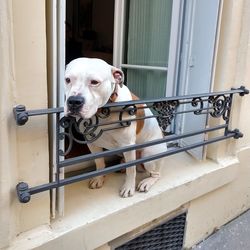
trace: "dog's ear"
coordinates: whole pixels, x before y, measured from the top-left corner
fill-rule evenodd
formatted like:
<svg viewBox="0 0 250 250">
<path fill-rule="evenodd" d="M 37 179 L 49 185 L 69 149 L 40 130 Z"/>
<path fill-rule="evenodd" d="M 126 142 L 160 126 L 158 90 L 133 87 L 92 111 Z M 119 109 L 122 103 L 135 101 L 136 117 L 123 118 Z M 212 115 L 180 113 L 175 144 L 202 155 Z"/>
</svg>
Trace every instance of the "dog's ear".
<svg viewBox="0 0 250 250">
<path fill-rule="evenodd" d="M 112 67 L 111 72 L 112 70 L 112 74 L 114 78 L 116 83 L 120 85 L 121 88 L 123 86 L 124 78 L 124 73 L 122 72 L 123 71 L 115 67 Z"/>
</svg>

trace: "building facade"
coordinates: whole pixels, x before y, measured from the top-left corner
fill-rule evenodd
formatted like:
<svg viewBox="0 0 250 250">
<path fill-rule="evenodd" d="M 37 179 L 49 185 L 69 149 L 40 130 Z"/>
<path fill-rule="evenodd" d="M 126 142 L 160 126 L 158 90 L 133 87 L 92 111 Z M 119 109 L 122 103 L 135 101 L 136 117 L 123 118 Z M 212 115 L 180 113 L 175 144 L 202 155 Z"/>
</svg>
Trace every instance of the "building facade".
<svg viewBox="0 0 250 250">
<path fill-rule="evenodd" d="M 245 136 L 239 140 L 230 140 L 206 146 L 206 159 L 197 160 L 185 153 L 167 158 L 162 179 L 151 193 L 136 195 L 129 199 L 120 199 L 117 193 L 122 176 L 110 175 L 109 180 L 110 184 L 97 191 L 89 190 L 85 181 L 65 187 L 63 211 L 58 216 L 53 208 L 52 194 L 45 192 L 35 195 L 29 203 L 21 204 L 18 200 L 15 189 L 18 182 L 26 180 L 32 187 L 49 181 L 52 162 L 50 128 L 48 117 L 40 116 L 23 127 L 17 127 L 12 110 L 15 105 L 24 104 L 30 109 L 45 108 L 51 106 L 53 67 L 51 56 L 53 52 L 50 31 L 52 23 L 49 4 L 44 0 L 29 1 L 11 0 L 2 0 L 0 4 L 0 71 L 1 75 L 0 110 L 1 114 L 0 129 L 1 146 L 0 181 L 0 249 L 109 249 L 115 246 L 121 241 L 125 242 L 138 233 L 139 230 L 155 225 L 155 221 L 163 221 L 183 211 L 187 211 L 184 247 L 189 248 L 208 236 L 218 228 L 250 208 L 250 135 L 248 109 L 250 102 L 248 96 L 235 98 L 232 113 L 231 127 L 240 129 Z M 225 0 L 221 5 L 218 19 L 215 52 L 213 56 L 213 72 L 211 91 L 222 91 L 243 85 L 250 89 L 250 32 L 249 28 L 250 18 L 250 3 L 246 0 Z M 112 62 L 120 66 L 127 64 L 121 61 L 118 57 Z M 120 49 L 114 46 L 114 54 Z M 58 9 L 63 1 L 58 1 Z M 107 52 L 104 57 L 110 60 Z M 132 73 L 128 78 L 135 78 Z"/>
</svg>

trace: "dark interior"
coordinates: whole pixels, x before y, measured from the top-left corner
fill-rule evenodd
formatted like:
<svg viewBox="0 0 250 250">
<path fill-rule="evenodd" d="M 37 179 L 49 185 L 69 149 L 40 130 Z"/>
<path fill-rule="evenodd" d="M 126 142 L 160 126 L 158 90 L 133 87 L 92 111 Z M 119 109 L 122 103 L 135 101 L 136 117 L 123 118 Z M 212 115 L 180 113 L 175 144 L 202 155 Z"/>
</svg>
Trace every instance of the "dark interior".
<svg viewBox="0 0 250 250">
<path fill-rule="evenodd" d="M 114 0 L 66 0 L 66 21 L 65 25 L 66 29 L 66 65 L 72 60 L 76 58 L 82 57 L 99 58 L 105 60 L 107 63 L 112 64 L 113 58 L 113 42 L 114 20 Z M 71 151 L 66 158 L 70 158 L 89 153 L 87 145 L 78 144 L 75 142 Z M 66 143 L 66 148 L 67 146 L 67 140 Z"/>
<path fill-rule="evenodd" d="M 105 60 L 107 63 L 112 64 L 113 58 L 113 42 L 114 20 L 114 0 L 67 0 L 66 5 L 66 64 L 72 60 L 78 57 L 84 57 L 99 58 Z"/>
</svg>

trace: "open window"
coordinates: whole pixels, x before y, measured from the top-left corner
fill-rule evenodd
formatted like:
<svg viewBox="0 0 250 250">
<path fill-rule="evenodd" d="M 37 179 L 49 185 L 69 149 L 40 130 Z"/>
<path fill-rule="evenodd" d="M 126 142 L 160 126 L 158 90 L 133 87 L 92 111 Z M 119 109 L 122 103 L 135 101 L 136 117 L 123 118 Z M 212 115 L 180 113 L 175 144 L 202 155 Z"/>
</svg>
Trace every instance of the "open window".
<svg viewBox="0 0 250 250">
<path fill-rule="evenodd" d="M 86 56 L 100 58 L 113 65 L 122 68 L 125 73 L 127 86 L 137 95 L 144 99 L 206 92 L 210 92 L 213 75 L 213 62 L 216 49 L 216 38 L 220 5 L 220 0 L 193 0 L 189 1 L 173 0 L 87 0 L 47 0 L 48 24 L 48 59 L 50 107 L 56 107 L 63 106 L 64 100 L 64 73 L 65 65 L 74 58 Z M 189 132 L 190 122 L 188 122 L 188 115 L 183 115 L 181 119 L 176 119 L 168 132 L 175 134 Z M 52 193 L 52 210 L 55 211 L 55 204 L 57 199 L 57 208 L 59 214 L 63 214 L 63 188 L 60 188 L 58 193 Z M 51 151 L 52 165 L 55 165 L 55 121 L 51 119 Z M 197 115 L 196 129 L 205 129 L 207 120 Z M 74 152 L 74 156 L 83 154 L 88 151 L 87 146 L 79 145 Z M 204 149 L 194 152 L 190 152 L 198 158 L 202 158 L 204 154 Z M 185 139 L 179 142 L 185 144 Z"/>
</svg>

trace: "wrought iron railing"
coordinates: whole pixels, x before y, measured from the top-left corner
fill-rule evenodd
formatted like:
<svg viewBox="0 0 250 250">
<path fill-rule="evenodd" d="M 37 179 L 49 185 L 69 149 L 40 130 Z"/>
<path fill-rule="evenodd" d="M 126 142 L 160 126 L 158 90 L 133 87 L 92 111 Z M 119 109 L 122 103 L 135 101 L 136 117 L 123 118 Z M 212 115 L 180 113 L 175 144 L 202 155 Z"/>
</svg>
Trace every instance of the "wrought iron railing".
<svg viewBox="0 0 250 250">
<path fill-rule="evenodd" d="M 97 176 L 113 172 L 139 164 L 154 160 L 205 145 L 231 138 L 238 139 L 244 135 L 237 129 L 230 130 L 229 123 L 232 104 L 234 94 L 239 94 L 241 97 L 250 92 L 244 86 L 229 91 L 181 96 L 169 97 L 151 100 L 142 100 L 114 103 L 109 103 L 99 110 L 95 116 L 90 119 L 86 120 L 63 116 L 63 108 L 56 108 L 36 110 L 26 110 L 25 106 L 19 105 L 13 109 L 17 125 L 24 125 L 31 116 L 46 115 L 56 115 L 56 176 L 55 180 L 35 187 L 30 187 L 26 182 L 20 182 L 16 187 L 18 197 L 20 202 L 24 203 L 29 202 L 31 195 L 63 186 Z M 223 121 L 220 125 L 179 135 L 170 135 L 163 138 L 151 141 L 145 143 L 132 145 L 96 153 L 88 154 L 72 158 L 64 158 L 71 152 L 73 143 L 85 144 L 93 142 L 108 130 L 119 129 L 129 126 L 133 122 L 139 119 L 149 119 L 156 118 L 160 127 L 164 132 L 176 116 L 184 113 L 192 113 L 195 115 L 208 115 L 214 118 L 219 118 Z M 170 149 L 164 152 L 134 160 L 134 161 L 117 164 L 101 170 L 92 171 L 61 179 L 60 178 L 60 169 L 79 163 L 103 157 L 116 155 L 128 151 L 140 149 L 162 143 L 166 143 L 171 141 L 211 132 L 223 129 L 222 135 L 181 147 Z M 151 108 L 153 115 L 144 117 L 136 117 L 137 110 L 142 108 Z M 118 113 L 118 121 L 108 122 L 108 118 L 112 112 Z M 129 114 L 132 119 L 124 118 L 124 114 Z M 68 144 L 59 143 L 67 139 Z M 146 104 L 146 106 L 140 105 L 141 104 Z"/>
</svg>

